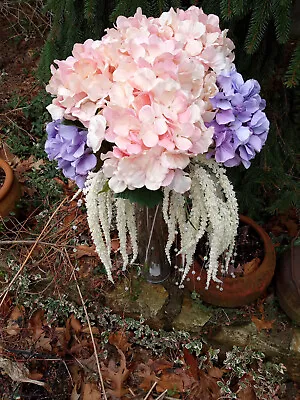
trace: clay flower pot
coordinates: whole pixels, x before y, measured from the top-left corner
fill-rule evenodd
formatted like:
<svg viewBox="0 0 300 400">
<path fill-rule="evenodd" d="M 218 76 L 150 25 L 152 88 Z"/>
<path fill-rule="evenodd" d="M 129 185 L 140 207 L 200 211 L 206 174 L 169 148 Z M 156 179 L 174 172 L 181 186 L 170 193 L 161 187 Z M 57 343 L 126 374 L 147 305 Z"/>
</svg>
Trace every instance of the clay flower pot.
<svg viewBox="0 0 300 400">
<path fill-rule="evenodd" d="M 299 308 L 300 300 L 300 246 L 297 246 L 292 243 L 291 248 L 284 252 L 282 256 L 279 260 L 279 267 L 276 273 L 276 287 L 277 295 L 281 307 L 291 319 L 299 325 L 300 325 L 300 306 Z"/>
<path fill-rule="evenodd" d="M 13 171 L 7 162 L 0 158 L 0 168 L 4 172 L 5 176 L 3 184 L 0 187 L 0 217 L 4 217 L 8 216 L 10 212 L 15 210 L 16 203 L 20 198 L 21 192 L 19 183 L 14 175 Z"/>
<path fill-rule="evenodd" d="M 259 266 L 256 270 L 245 276 L 233 278 L 229 277 L 222 278 L 223 283 L 222 286 L 223 290 L 221 292 L 218 283 L 211 281 L 208 290 L 205 289 L 207 276 L 204 268 L 200 269 L 200 265 L 195 261 L 194 265 L 187 277 L 190 279 L 185 282 L 185 286 L 192 291 L 196 291 L 200 296 L 202 300 L 213 305 L 224 307 L 237 307 L 249 304 L 258 298 L 266 289 L 270 283 L 274 274 L 276 259 L 275 250 L 271 240 L 267 233 L 257 224 L 251 219 L 244 216 L 240 216 L 240 221 L 248 225 L 254 229 L 262 241 L 264 246 L 264 258 Z M 192 270 L 196 271 L 193 275 Z M 196 279 L 200 276 L 200 280 Z"/>
</svg>

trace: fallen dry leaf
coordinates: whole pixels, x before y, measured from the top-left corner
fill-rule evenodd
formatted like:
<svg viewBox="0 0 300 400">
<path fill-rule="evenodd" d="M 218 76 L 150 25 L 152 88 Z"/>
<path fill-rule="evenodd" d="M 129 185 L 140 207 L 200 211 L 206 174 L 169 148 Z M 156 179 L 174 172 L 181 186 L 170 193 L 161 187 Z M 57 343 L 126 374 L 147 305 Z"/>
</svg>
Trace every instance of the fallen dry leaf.
<svg viewBox="0 0 300 400">
<path fill-rule="evenodd" d="M 7 324 L 6 331 L 9 335 L 18 335 L 20 332 L 20 328 L 23 326 L 24 322 L 24 314 L 25 310 L 23 306 L 15 306 L 10 316 Z"/>
<path fill-rule="evenodd" d="M 70 213 L 64 218 L 63 222 L 64 226 L 65 226 L 69 227 L 73 222 L 76 219 L 77 215 L 77 211 L 74 210 L 74 211 Z"/>
<path fill-rule="evenodd" d="M 115 346 L 121 350 L 121 351 L 126 352 L 131 348 L 131 344 L 128 343 L 127 338 L 127 337 L 124 331 L 120 330 L 118 331 L 110 334 L 108 340 L 110 344 Z"/>
<path fill-rule="evenodd" d="M 81 396 L 81 394 L 77 392 L 77 387 L 76 383 L 74 387 L 73 387 L 71 395 L 70 400 L 79 400 Z"/>
<path fill-rule="evenodd" d="M 81 399 L 84 400 L 101 400 L 102 398 L 101 392 L 100 392 L 98 387 L 95 383 L 87 382 L 82 385 L 81 395 Z"/>
<path fill-rule="evenodd" d="M 9 147 L 8 147 L 6 143 L 2 143 L 0 151 L 0 158 L 4 159 L 7 162 L 11 165 L 14 166 L 21 162 L 20 158 L 19 158 L 11 152 Z"/>
<path fill-rule="evenodd" d="M 25 366 L 24 364 L 19 363 L 0 357 L 0 369 L 2 369 L 13 381 L 20 382 L 32 383 L 41 386 L 45 386 L 45 382 L 41 382 L 37 380 L 31 379 L 29 377 L 29 371 Z"/>
<path fill-rule="evenodd" d="M 196 357 L 192 354 L 190 353 L 188 349 L 184 348 L 183 350 L 184 356 L 185 361 L 187 366 L 189 367 L 188 372 L 193 378 L 197 380 L 198 378 L 198 361 Z"/>
<path fill-rule="evenodd" d="M 256 316 L 252 316 L 251 319 L 254 324 L 255 324 L 258 331 L 259 332 L 262 330 L 268 330 L 272 329 L 273 325 L 275 321 L 275 320 L 270 321 L 266 321 L 264 318 L 264 316 L 262 319 L 258 319 Z"/>
<path fill-rule="evenodd" d="M 199 370 L 199 381 L 195 383 L 194 384 L 190 392 L 190 399 L 193 400 L 218 400 L 221 396 L 220 388 L 219 387 L 217 383 L 217 379 L 214 378 L 208 375 L 205 371 L 201 370 Z"/>
<path fill-rule="evenodd" d="M 222 378 L 223 374 L 224 374 L 224 370 L 221 369 L 216 367 L 211 367 L 208 371 L 208 375 L 211 377 L 219 379 Z"/>
<path fill-rule="evenodd" d="M 244 275 L 248 275 L 252 273 L 257 270 L 260 264 L 261 264 L 261 260 L 257 257 L 255 258 L 249 262 L 245 263 L 243 267 L 244 267 Z"/>
<path fill-rule="evenodd" d="M 183 380 L 181 376 L 174 373 L 164 373 L 161 377 L 156 387 L 156 391 L 159 393 L 165 392 L 163 391 L 168 390 L 181 393 L 184 389 L 184 385 Z"/>
<path fill-rule="evenodd" d="M 45 162 L 43 159 L 37 160 L 34 159 L 36 158 L 32 155 L 26 160 L 21 161 L 16 165 L 15 170 L 15 172 L 20 182 L 23 183 L 25 182 L 26 178 L 24 175 L 27 171 L 34 169 L 39 170 L 41 166 L 45 164 Z"/>
<path fill-rule="evenodd" d="M 52 351 L 51 340 L 49 337 L 47 337 L 45 333 L 43 333 L 34 344 L 36 350 L 37 349 L 41 349 L 48 352 Z"/>
<path fill-rule="evenodd" d="M 28 323 L 28 327 L 31 332 L 33 340 L 37 340 L 44 332 L 43 328 L 44 318 L 44 314 L 45 314 L 44 310 L 40 309 L 36 311 L 29 320 Z"/>
<path fill-rule="evenodd" d="M 174 364 L 164 359 L 156 359 L 158 360 L 150 361 L 149 360 L 149 365 L 150 365 L 152 370 L 157 373 L 164 371 L 168 369 L 172 369 Z"/>
<path fill-rule="evenodd" d="M 111 388 L 106 391 L 111 395 L 116 397 L 120 398 L 125 395 L 129 391 L 123 387 L 123 386 L 129 375 L 129 371 L 126 366 L 126 359 L 124 354 L 121 350 L 117 348 L 118 352 L 120 356 L 120 364 L 118 367 L 114 360 L 110 360 L 107 367 L 104 366 L 102 374 L 104 378 L 110 384 Z"/>
<path fill-rule="evenodd" d="M 239 390 L 237 396 L 238 399 L 241 400 L 256 400 L 257 398 L 257 397 L 254 390 L 252 386 L 246 386 L 246 387 Z"/>
<path fill-rule="evenodd" d="M 84 256 L 95 257 L 97 257 L 98 256 L 96 251 L 95 246 L 90 246 L 92 247 L 85 245 L 79 245 L 76 247 L 76 251 L 77 250 L 75 254 L 77 259 L 78 259 Z"/>
<path fill-rule="evenodd" d="M 72 336 L 72 332 L 74 331 L 76 335 L 77 334 L 81 332 L 82 326 L 79 320 L 74 317 L 74 314 L 70 314 L 72 315 L 67 319 L 66 323 L 65 334 L 65 340 L 67 344 L 70 340 Z"/>
<path fill-rule="evenodd" d="M 75 333 L 78 334 L 80 333 L 82 329 L 82 325 L 78 319 L 77 320 L 73 314 L 70 317 L 70 324 Z"/>
<path fill-rule="evenodd" d="M 139 364 L 136 371 L 135 371 L 138 376 L 138 377 L 142 379 L 140 384 L 139 385 L 140 388 L 147 392 L 149 391 L 152 386 L 154 382 L 158 382 L 160 380 L 159 379 L 151 369 L 149 365 L 143 364 Z"/>
</svg>

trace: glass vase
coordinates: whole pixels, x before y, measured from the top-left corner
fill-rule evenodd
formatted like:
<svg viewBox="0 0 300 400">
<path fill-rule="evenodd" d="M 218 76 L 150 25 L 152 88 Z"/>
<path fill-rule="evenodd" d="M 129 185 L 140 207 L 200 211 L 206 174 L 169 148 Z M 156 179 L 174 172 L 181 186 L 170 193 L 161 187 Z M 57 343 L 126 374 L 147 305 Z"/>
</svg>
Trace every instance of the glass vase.
<svg viewBox="0 0 300 400">
<path fill-rule="evenodd" d="M 168 229 L 163 217 L 162 205 L 160 204 L 152 208 L 136 204 L 137 238 L 138 236 L 138 256 L 142 271 L 142 274 L 147 281 L 151 283 L 160 283 L 164 281 L 169 277 L 171 268 L 165 253 L 165 248 L 168 236 Z"/>
</svg>

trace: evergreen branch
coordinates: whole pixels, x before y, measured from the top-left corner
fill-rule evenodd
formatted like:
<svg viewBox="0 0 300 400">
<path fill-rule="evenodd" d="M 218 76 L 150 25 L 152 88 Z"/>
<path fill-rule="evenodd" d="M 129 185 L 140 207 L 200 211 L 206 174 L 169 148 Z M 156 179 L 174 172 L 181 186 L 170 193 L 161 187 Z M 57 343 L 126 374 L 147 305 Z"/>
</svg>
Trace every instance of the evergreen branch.
<svg viewBox="0 0 300 400">
<path fill-rule="evenodd" d="M 88 21 L 94 20 L 93 19 L 95 12 L 97 5 L 95 0 L 84 0 L 84 18 Z"/>
<path fill-rule="evenodd" d="M 246 15 L 253 7 L 253 0 L 232 0 L 232 7 L 233 15 L 235 16 L 242 17 Z"/>
<path fill-rule="evenodd" d="M 292 0 L 271 0 L 271 8 L 275 24 L 276 37 L 278 42 L 282 44 L 286 43 L 289 39 L 291 20 L 291 14 Z"/>
<path fill-rule="evenodd" d="M 289 88 L 291 88 L 297 86 L 300 82 L 300 41 L 299 41 L 295 49 L 293 54 L 287 71 L 285 77 L 285 85 Z"/>
<path fill-rule="evenodd" d="M 201 3 L 202 9 L 203 7 L 204 12 L 208 14 L 213 13 L 217 15 L 221 15 L 220 6 L 220 0 L 203 0 Z"/>
<path fill-rule="evenodd" d="M 232 18 L 233 12 L 232 5 L 233 1 L 231 0 L 220 0 L 220 3 L 221 15 L 224 20 L 228 20 Z"/>
<path fill-rule="evenodd" d="M 182 7 L 181 2 L 180 0 L 171 0 L 170 3 L 170 7 L 172 7 L 176 10 L 177 8 L 181 8 Z"/>
<path fill-rule="evenodd" d="M 252 13 L 250 24 L 248 32 L 246 39 L 245 47 L 247 54 L 252 54 L 256 51 L 260 44 L 270 19 L 270 0 L 256 0 L 253 12 Z"/>
</svg>

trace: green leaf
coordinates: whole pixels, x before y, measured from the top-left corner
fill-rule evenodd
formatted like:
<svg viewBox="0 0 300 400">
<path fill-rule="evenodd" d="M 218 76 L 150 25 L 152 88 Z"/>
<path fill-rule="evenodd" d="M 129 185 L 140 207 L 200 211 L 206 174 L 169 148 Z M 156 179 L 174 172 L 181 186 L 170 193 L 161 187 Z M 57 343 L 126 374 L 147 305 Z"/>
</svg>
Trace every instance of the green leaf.
<svg viewBox="0 0 300 400">
<path fill-rule="evenodd" d="M 162 202 L 163 198 L 163 192 L 160 190 L 153 191 L 148 189 L 144 187 L 141 188 L 133 190 L 126 189 L 124 192 L 116 194 L 115 197 L 118 198 L 128 199 L 129 201 L 133 203 L 137 203 L 141 205 L 147 206 L 150 208 L 152 208 Z"/>
<path fill-rule="evenodd" d="M 104 184 L 102 189 L 99 193 L 99 194 L 103 193 L 107 193 L 110 189 L 108 181 L 106 181 L 105 184 Z"/>
</svg>

